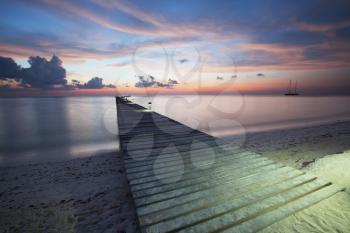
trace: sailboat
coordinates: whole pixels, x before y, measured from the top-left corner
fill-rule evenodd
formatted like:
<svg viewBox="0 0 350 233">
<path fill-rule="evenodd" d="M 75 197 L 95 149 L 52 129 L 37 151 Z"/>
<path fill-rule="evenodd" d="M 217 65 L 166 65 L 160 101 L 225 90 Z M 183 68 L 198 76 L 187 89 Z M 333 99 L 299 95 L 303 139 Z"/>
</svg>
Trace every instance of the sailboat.
<svg viewBox="0 0 350 233">
<path fill-rule="evenodd" d="M 295 83 L 294 88 L 294 92 L 293 89 L 292 84 L 292 80 L 290 80 L 288 88 L 287 93 L 286 93 L 283 95 L 290 96 L 297 96 L 300 94 L 298 93 L 297 92 L 297 80 Z"/>
</svg>

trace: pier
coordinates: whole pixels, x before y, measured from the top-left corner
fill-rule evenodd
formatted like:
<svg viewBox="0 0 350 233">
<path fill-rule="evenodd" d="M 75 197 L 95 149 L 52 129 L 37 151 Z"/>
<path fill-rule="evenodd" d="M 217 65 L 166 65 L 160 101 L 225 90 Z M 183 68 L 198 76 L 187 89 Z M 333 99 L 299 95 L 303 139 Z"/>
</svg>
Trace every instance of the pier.
<svg viewBox="0 0 350 233">
<path fill-rule="evenodd" d="M 313 205 L 344 189 L 323 179 L 287 166 L 204 133 L 191 128 L 176 121 L 121 98 L 116 97 L 120 146 L 133 199 L 135 204 L 141 231 L 149 233 L 162 232 L 256 232 L 288 216 Z"/>
</svg>

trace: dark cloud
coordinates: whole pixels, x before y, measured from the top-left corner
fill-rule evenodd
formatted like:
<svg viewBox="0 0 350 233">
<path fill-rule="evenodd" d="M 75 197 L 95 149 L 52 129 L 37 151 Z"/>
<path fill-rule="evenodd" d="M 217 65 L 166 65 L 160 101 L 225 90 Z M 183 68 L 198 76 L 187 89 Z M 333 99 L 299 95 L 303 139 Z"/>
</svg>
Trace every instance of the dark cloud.
<svg viewBox="0 0 350 233">
<path fill-rule="evenodd" d="M 350 27 L 345 27 L 347 28 L 343 28 L 336 31 L 336 35 L 341 39 L 345 40 L 350 41 Z"/>
<path fill-rule="evenodd" d="M 260 43 L 276 44 L 297 45 L 309 45 L 321 43 L 327 40 L 327 36 L 323 33 L 317 32 L 310 32 L 298 30 L 288 30 L 286 31 L 274 31 L 267 33 L 263 33 L 256 36 L 256 40 Z"/>
<path fill-rule="evenodd" d="M 66 76 L 66 70 L 62 66 L 62 62 L 58 57 L 54 55 L 49 61 L 42 57 L 36 56 L 35 58 L 34 56 L 29 58 L 28 62 L 31 66 L 28 68 L 23 68 L 21 69 L 17 78 L 19 78 L 23 84 L 27 84 L 34 88 L 51 88 L 57 85 L 64 85 L 67 83 Z"/>
<path fill-rule="evenodd" d="M 218 76 L 215 78 L 218 80 L 223 80 L 225 78 Z"/>
<path fill-rule="evenodd" d="M 156 80 L 153 76 L 139 76 L 139 81 L 135 83 L 135 87 L 140 88 L 154 87 L 171 88 L 176 85 L 179 84 L 178 81 L 170 79 L 168 79 L 168 81 L 164 83 L 157 81 Z"/>
<path fill-rule="evenodd" d="M 72 82 L 73 85 L 79 85 L 80 83 L 80 81 L 73 79 Z"/>
<path fill-rule="evenodd" d="M 350 60 L 350 48 L 346 49 L 342 48 L 334 48 L 330 47 L 328 48 L 308 48 L 303 51 L 303 55 L 305 59 L 309 60 L 328 61 L 339 61 L 341 60 L 346 61 Z"/>
<path fill-rule="evenodd" d="M 326 1 L 314 0 L 309 1 L 305 1 L 304 4 L 300 4 L 300 7 L 305 7 L 298 12 L 298 19 L 308 23 L 320 24 L 333 23 L 337 23 L 345 21 L 350 19 L 349 8 L 350 10 L 350 1 L 346 0 Z"/>
<path fill-rule="evenodd" d="M 265 51 L 260 51 L 256 50 L 258 51 L 247 51 L 243 53 L 242 54 L 242 59 L 241 59 L 235 62 L 238 67 L 240 66 L 253 65 L 257 66 L 272 65 L 277 65 L 283 63 L 280 58 L 273 53 Z"/>
<path fill-rule="evenodd" d="M 177 80 L 169 79 L 168 80 L 168 84 L 172 85 L 176 85 L 179 84 Z"/>
<path fill-rule="evenodd" d="M 30 67 L 26 68 L 22 68 L 15 63 L 12 58 L 0 57 L 0 73 L 1 79 L 13 79 L 19 81 L 23 87 L 44 88 L 50 88 L 56 85 L 64 85 L 67 83 L 66 76 L 66 70 L 62 66 L 62 62 L 58 57 L 54 55 L 49 61 L 42 57 L 37 56 L 30 57 L 28 61 Z"/>
<path fill-rule="evenodd" d="M 103 82 L 103 78 L 97 77 L 92 77 L 88 82 L 81 84 L 80 81 L 76 80 L 72 80 L 72 84 L 66 86 L 77 89 L 94 89 L 111 88 L 115 88 L 116 86 L 112 84 L 104 84 Z"/>
<path fill-rule="evenodd" d="M 112 84 L 108 84 L 103 86 L 106 88 L 116 88 L 116 86 Z"/>
<path fill-rule="evenodd" d="M 143 76 L 139 76 L 139 80 L 136 84 L 135 82 L 135 87 L 140 88 L 145 88 L 149 87 L 156 86 L 157 82 L 156 82 L 154 77 L 152 76 L 145 77 Z"/>
<path fill-rule="evenodd" d="M 0 57 L 0 80 L 9 79 L 15 79 L 19 72 L 20 68 L 20 66 L 18 66 L 12 58 L 6 57 Z"/>
<path fill-rule="evenodd" d="M 179 63 L 183 63 L 181 64 L 186 63 L 190 61 L 187 59 L 181 59 L 180 58 Z"/>
<path fill-rule="evenodd" d="M 104 87 L 103 83 L 103 79 L 98 77 L 93 77 L 95 78 L 90 79 L 85 85 L 87 89 L 99 89 Z"/>
<path fill-rule="evenodd" d="M 257 73 L 256 76 L 260 77 L 264 77 L 265 75 L 262 73 Z"/>
<path fill-rule="evenodd" d="M 23 30 L 13 27 L 9 25 L 1 24 L 0 26 L 0 30 L 2 33 L 0 39 L 0 43 L 6 44 L 10 44 L 14 46 L 26 47 L 36 51 L 40 54 L 45 53 L 51 48 L 45 44 L 49 44 L 52 48 L 53 45 L 58 46 L 64 45 L 63 43 L 58 37 L 48 33 L 29 32 L 28 30 Z M 18 54 L 22 53 L 19 51 L 14 51 Z"/>
</svg>

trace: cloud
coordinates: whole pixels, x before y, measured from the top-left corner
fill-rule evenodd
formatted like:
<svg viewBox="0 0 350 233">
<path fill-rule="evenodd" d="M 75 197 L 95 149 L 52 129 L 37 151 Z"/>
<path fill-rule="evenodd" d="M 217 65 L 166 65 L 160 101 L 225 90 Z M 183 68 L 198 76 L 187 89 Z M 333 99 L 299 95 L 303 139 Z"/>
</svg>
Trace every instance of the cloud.
<svg viewBox="0 0 350 233">
<path fill-rule="evenodd" d="M 89 59 L 99 60 L 120 58 L 121 57 L 128 57 L 130 58 L 137 49 L 152 50 L 158 50 L 161 48 L 172 48 L 190 44 L 198 41 L 199 39 L 195 37 L 191 37 L 161 38 L 151 38 L 140 41 L 121 43 L 117 43 L 109 41 L 106 43 L 101 42 L 99 46 L 95 46 L 92 41 L 67 39 L 62 36 L 25 31 L 7 26 L 0 25 L 0 30 L 2 34 L 0 38 L 0 56 L 12 57 L 15 59 L 24 59 L 34 54 L 45 57 L 50 57 L 53 53 L 60 57 L 65 63 L 81 63 Z M 127 67 L 131 64 L 123 63 L 106 65 L 112 67 Z"/>
<path fill-rule="evenodd" d="M 67 87 L 78 89 L 95 89 L 110 88 L 114 88 L 117 86 L 110 84 L 104 84 L 103 82 L 103 78 L 97 77 L 92 77 L 88 82 L 81 84 L 80 81 L 76 80 L 72 80 L 72 84 Z"/>
<path fill-rule="evenodd" d="M 93 77 L 95 78 L 92 78 L 84 85 L 86 89 L 93 89 L 110 88 L 114 88 L 117 86 L 110 84 L 103 84 L 103 79 L 98 77 Z"/>
<path fill-rule="evenodd" d="M 168 80 L 168 84 L 172 85 L 176 85 L 179 84 L 177 80 L 169 79 Z"/>
<path fill-rule="evenodd" d="M 122 12 L 129 14 L 129 15 L 134 17 L 141 21 L 149 23 L 153 25 L 159 26 L 162 24 L 160 20 L 153 16 L 152 14 L 144 12 L 138 9 L 137 9 L 126 2 L 119 1 L 99 0 L 94 0 L 95 3 L 100 5 L 106 8 L 107 9 L 114 8 Z"/>
<path fill-rule="evenodd" d="M 23 84 L 27 84 L 34 88 L 51 88 L 57 85 L 64 85 L 67 83 L 66 76 L 66 70 L 62 66 L 62 62 L 58 57 L 54 55 L 49 61 L 42 57 L 37 56 L 35 57 L 33 56 L 29 58 L 28 62 L 31 66 L 28 68 L 23 68 L 21 69 L 17 78 L 19 78 Z"/>
<path fill-rule="evenodd" d="M 314 32 L 324 32 L 331 31 L 348 27 L 350 26 L 350 20 L 348 20 L 346 21 L 334 23 L 325 23 L 321 24 L 307 23 L 300 23 L 300 28 L 307 31 Z"/>
<path fill-rule="evenodd" d="M 179 63 L 186 63 L 190 61 L 187 59 L 181 59 L 180 58 Z"/>
<path fill-rule="evenodd" d="M 151 13 L 144 12 L 137 9 L 132 5 L 120 2 L 108 1 L 95 1 L 94 5 L 84 3 L 84 4 L 63 0 L 58 2 L 46 0 L 38 0 L 37 3 L 41 3 L 41 7 L 45 6 L 46 10 L 50 10 L 57 13 L 58 12 L 87 20 L 107 29 L 132 35 L 147 36 L 152 37 L 155 35 L 166 37 L 175 37 L 192 36 L 212 33 L 200 24 L 195 24 L 187 22 L 180 25 L 179 22 L 174 23 L 172 22 L 164 22 L 152 16 L 153 12 Z M 132 23 L 126 23 L 119 17 L 107 17 L 111 15 L 121 15 L 120 11 L 125 13 L 137 19 L 137 20 Z M 102 12 L 95 9 L 102 5 L 107 10 Z M 111 12 L 111 9 L 116 9 L 120 12 Z M 148 22 L 146 26 L 139 22 Z"/>
<path fill-rule="evenodd" d="M 169 2 L 152 2 L 115 1 L 109 0 L 75 1 L 75 2 L 65 0 L 58 2 L 46 0 L 33 0 L 24 2 L 15 2 L 18 6 L 31 4 L 27 10 L 29 16 L 30 10 L 38 12 L 37 16 L 23 19 L 21 15 L 17 17 L 14 12 L 10 17 L 6 14 L 0 29 L 2 33 L 0 40 L 0 55 L 21 58 L 35 54 L 47 57 L 54 53 L 58 55 L 65 63 L 69 62 L 74 63 L 90 59 L 112 59 L 124 57 L 129 59 L 137 48 L 152 50 L 158 50 L 162 47 L 166 48 L 192 45 L 201 52 L 213 50 L 213 58 L 217 59 L 222 56 L 232 56 L 229 52 L 222 54 L 216 50 L 214 46 L 225 46 L 235 49 L 238 56 L 237 64 L 241 71 L 245 69 L 252 69 L 257 66 L 255 73 L 266 68 L 271 69 L 282 69 L 311 68 L 318 69 L 320 65 L 327 66 L 345 64 L 344 59 L 336 63 L 320 63 L 327 60 L 316 59 L 312 55 L 303 57 L 303 51 L 306 46 L 313 46 L 326 43 L 333 43 L 339 39 L 349 40 L 349 14 L 342 0 L 328 3 L 324 1 L 313 1 L 303 4 L 297 4 L 292 1 L 288 1 L 281 3 L 265 3 L 257 1 L 252 4 L 241 1 L 222 1 L 218 7 L 216 1 L 207 1 L 199 6 L 192 1 L 181 4 L 176 4 Z M 12 22 L 27 20 L 28 28 L 35 24 L 38 18 L 42 20 L 39 29 L 25 30 L 21 27 L 14 27 Z M 259 46 L 266 46 L 265 50 L 253 49 L 247 51 L 239 47 L 249 44 Z M 132 69 L 131 65 L 121 63 L 110 66 Z M 54 31 L 49 29 L 59 21 L 62 30 Z M 174 62 L 185 63 L 187 59 L 181 59 Z M 212 10 L 210 15 L 207 14 L 208 8 Z M 175 5 L 177 10 L 173 10 Z"/>
<path fill-rule="evenodd" d="M 105 66 L 110 67 L 121 68 L 130 66 L 130 62 L 121 62 L 119 63 L 109 64 Z"/>
<path fill-rule="evenodd" d="M 51 88 L 58 85 L 64 85 L 67 83 L 66 76 L 66 70 L 62 66 L 62 62 L 59 57 L 54 55 L 49 61 L 42 57 L 36 56 L 31 56 L 28 60 L 30 67 L 26 68 L 22 68 L 15 63 L 12 58 L 0 57 L 0 79 L 12 79 L 17 81 L 21 83 L 24 87 L 43 88 Z"/>
<path fill-rule="evenodd" d="M 145 88 L 149 87 L 156 86 L 157 82 L 156 82 L 154 77 L 152 76 L 145 77 L 143 76 L 139 76 L 139 81 L 135 83 L 135 87 L 140 88 Z"/>
<path fill-rule="evenodd" d="M 350 17 L 348 9 L 350 8 L 350 2 L 347 0 L 338 0 L 336 1 L 309 1 L 306 3 L 300 5 L 300 8 L 304 7 L 304 10 L 300 11 L 298 15 L 298 19 L 308 24 L 319 25 L 319 26 L 323 25 L 324 30 L 328 30 L 332 29 L 331 25 L 337 27 L 343 26 L 346 22 L 350 20 Z M 327 29 L 326 25 L 329 25 Z"/>
<path fill-rule="evenodd" d="M 264 43 L 292 45 L 306 45 L 322 43 L 328 39 L 324 33 L 306 31 L 296 30 L 284 30 L 282 31 L 273 31 L 269 33 L 262 33 L 258 35 L 256 35 L 256 40 L 260 43 Z"/>
<path fill-rule="evenodd" d="M 311 60 L 327 62 L 331 62 L 331 61 L 335 62 L 343 60 L 344 61 L 350 61 L 350 46 L 349 48 L 337 47 L 335 43 L 333 46 L 315 47 L 307 48 L 303 51 L 303 55 L 306 60 Z"/>
<path fill-rule="evenodd" d="M 98 77 L 95 77 L 91 79 L 86 83 L 86 88 L 91 89 L 99 89 L 104 87 L 103 83 L 103 79 Z"/>
<path fill-rule="evenodd" d="M 350 23 L 349 26 L 338 30 L 336 31 L 336 35 L 340 38 L 344 40 L 350 41 Z"/>
<path fill-rule="evenodd" d="M 257 73 L 256 76 L 260 77 L 264 77 L 265 75 L 262 73 Z"/>
<path fill-rule="evenodd" d="M 169 79 L 168 80 L 168 81 L 164 83 L 157 81 L 156 80 L 153 76 L 139 76 L 139 81 L 135 83 L 135 87 L 140 88 L 157 87 L 167 88 L 171 88 L 176 85 L 179 84 L 177 80 Z"/>
<path fill-rule="evenodd" d="M 107 88 L 116 88 L 116 86 L 112 84 L 108 84 L 103 87 Z"/>
<path fill-rule="evenodd" d="M 15 79 L 18 74 L 20 69 L 20 65 L 19 67 L 12 58 L 6 57 L 0 57 L 0 80 L 9 79 Z"/>
<path fill-rule="evenodd" d="M 81 84 L 79 80 L 73 79 L 71 84 L 67 84 L 66 75 L 66 70 L 62 66 L 62 62 L 58 56 L 53 55 L 49 61 L 45 58 L 37 56 L 31 56 L 28 60 L 30 67 L 26 68 L 22 68 L 16 64 L 12 58 L 2 57 L 0 55 L 0 81 L 5 80 L 0 83 L 3 88 L 30 88 L 53 89 L 64 89 L 68 90 L 75 89 L 92 89 L 111 88 L 115 88 L 115 85 L 109 84 L 103 84 L 103 79 L 98 77 L 91 78 L 87 83 Z"/>
<path fill-rule="evenodd" d="M 225 78 L 218 76 L 215 78 L 218 80 L 223 80 Z"/>
<path fill-rule="evenodd" d="M 19 89 L 22 89 L 26 87 L 26 86 L 16 80 L 12 79 L 1 80 L 0 78 L 0 88 L 3 90 Z"/>
<path fill-rule="evenodd" d="M 130 34 L 141 35 L 149 34 L 151 33 L 148 29 L 132 27 L 112 20 L 89 9 L 85 6 L 79 5 L 69 1 L 62 1 L 58 2 L 45 0 L 42 0 L 38 2 L 45 4 L 50 8 L 54 10 L 58 9 L 65 12 L 65 13 L 69 13 L 91 21 L 105 28 L 113 30 Z"/>
</svg>

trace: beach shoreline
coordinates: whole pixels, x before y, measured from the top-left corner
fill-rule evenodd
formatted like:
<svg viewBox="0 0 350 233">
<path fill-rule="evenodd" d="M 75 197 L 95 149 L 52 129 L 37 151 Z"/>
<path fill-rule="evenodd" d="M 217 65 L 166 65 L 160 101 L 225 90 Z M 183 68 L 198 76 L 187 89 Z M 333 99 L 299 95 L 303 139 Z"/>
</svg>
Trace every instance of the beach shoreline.
<svg viewBox="0 0 350 233">
<path fill-rule="evenodd" d="M 130 193 L 122 158 L 118 152 L 111 152 L 84 158 L 79 158 L 66 161 L 35 164 L 7 167 L 1 167 L 0 176 L 0 232 L 56 232 L 138 232 L 137 218 L 132 198 Z M 281 163 L 303 170 L 312 171 L 314 167 L 321 170 L 318 166 L 319 162 L 336 156 L 342 156 L 347 159 L 345 151 L 350 150 L 350 121 L 309 127 L 248 134 L 244 145 L 245 149 L 254 151 Z M 282 220 L 293 225 L 299 218 L 294 216 L 295 219 Z M 348 190 L 341 194 L 342 201 L 347 200 Z M 277 233 L 279 225 L 271 226 Z M 332 198 L 334 203 L 339 203 L 339 199 Z M 344 217 L 350 219 L 350 214 Z M 344 208 L 343 212 L 349 210 Z"/>
</svg>

